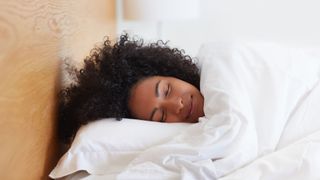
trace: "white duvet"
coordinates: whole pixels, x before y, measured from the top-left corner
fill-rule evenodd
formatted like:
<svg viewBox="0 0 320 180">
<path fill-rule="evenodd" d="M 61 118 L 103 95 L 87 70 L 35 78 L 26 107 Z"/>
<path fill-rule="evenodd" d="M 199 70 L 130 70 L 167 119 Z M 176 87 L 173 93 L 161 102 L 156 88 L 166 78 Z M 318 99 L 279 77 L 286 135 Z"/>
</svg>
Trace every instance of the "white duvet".
<svg viewBox="0 0 320 180">
<path fill-rule="evenodd" d="M 201 91 L 205 98 L 205 117 L 200 118 L 200 122 L 191 126 L 167 142 L 150 148 L 140 153 L 125 167 L 121 171 L 96 175 L 77 174 L 72 178 L 95 179 L 207 179 L 213 180 L 220 178 L 224 180 L 241 179 L 320 179 L 320 87 L 319 83 L 320 67 L 320 48 L 301 48 L 287 47 L 271 44 L 256 44 L 216 43 L 204 45 L 201 49 L 198 56 L 201 69 Z"/>
</svg>

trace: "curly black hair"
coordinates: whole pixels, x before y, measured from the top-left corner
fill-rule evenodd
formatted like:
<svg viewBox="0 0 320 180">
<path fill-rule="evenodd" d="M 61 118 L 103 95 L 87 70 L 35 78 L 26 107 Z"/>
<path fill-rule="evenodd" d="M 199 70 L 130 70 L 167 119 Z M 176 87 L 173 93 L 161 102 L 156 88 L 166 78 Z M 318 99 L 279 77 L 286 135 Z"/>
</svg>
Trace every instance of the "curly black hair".
<svg viewBox="0 0 320 180">
<path fill-rule="evenodd" d="M 113 117 L 119 120 L 122 118 L 133 118 L 128 108 L 128 101 L 130 93 L 130 89 L 140 80 L 152 76 L 169 76 L 177 78 L 187 82 L 193 85 L 199 89 L 200 83 L 200 77 L 199 70 L 189 55 L 184 55 L 184 51 L 176 48 L 170 48 L 167 44 L 162 41 L 157 41 L 156 43 L 144 44 L 143 39 L 134 40 L 130 40 L 128 35 L 123 35 L 113 46 L 108 38 L 101 47 L 95 47 L 84 61 L 84 67 L 79 70 L 75 68 L 70 73 L 76 76 L 75 82 L 60 91 L 59 96 L 59 106 L 58 113 L 59 125 L 58 129 L 59 139 L 65 143 L 70 143 L 80 126 L 92 121 L 103 118 Z"/>
</svg>

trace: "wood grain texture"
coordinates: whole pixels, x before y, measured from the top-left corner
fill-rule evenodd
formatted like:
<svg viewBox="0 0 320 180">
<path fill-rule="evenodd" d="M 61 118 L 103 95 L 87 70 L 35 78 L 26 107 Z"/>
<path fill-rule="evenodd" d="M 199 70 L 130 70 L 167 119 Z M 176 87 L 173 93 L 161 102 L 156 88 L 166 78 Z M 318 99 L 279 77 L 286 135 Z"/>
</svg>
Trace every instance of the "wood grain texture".
<svg viewBox="0 0 320 180">
<path fill-rule="evenodd" d="M 98 0 L 94 1 L 84 0 L 74 0 L 70 1 L 60 0 L 16 0 L 10 1 L 0 0 L 0 179 L 7 179 L 11 180 L 18 179 L 48 179 L 48 174 L 57 161 L 59 148 L 56 139 L 56 107 L 56 96 L 60 82 L 60 66 L 63 58 L 69 58 L 79 62 L 88 54 L 95 43 L 101 41 L 107 35 L 114 38 L 115 30 L 115 0 Z"/>
</svg>

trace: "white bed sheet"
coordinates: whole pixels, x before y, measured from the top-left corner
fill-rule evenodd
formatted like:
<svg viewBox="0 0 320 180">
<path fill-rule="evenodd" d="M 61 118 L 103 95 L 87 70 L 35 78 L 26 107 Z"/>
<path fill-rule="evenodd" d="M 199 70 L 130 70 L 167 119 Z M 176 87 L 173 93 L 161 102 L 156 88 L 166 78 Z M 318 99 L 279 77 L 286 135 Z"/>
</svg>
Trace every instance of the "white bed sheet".
<svg viewBox="0 0 320 180">
<path fill-rule="evenodd" d="M 254 161 L 250 164 L 224 177 L 220 178 L 220 180 L 240 180 L 244 179 L 255 180 L 281 180 L 285 179 L 296 180 L 316 180 L 320 179 L 320 175 L 319 171 L 320 165 L 320 131 L 318 131 L 284 148 L 274 152 L 270 154 L 260 158 Z M 119 178 L 118 174 L 96 175 L 91 175 L 85 172 L 79 172 L 65 179 L 66 180 L 90 180 L 109 179 L 107 180 L 116 179 L 136 179 L 133 177 Z M 151 176 L 147 174 L 143 179 L 163 179 L 163 177 L 155 176 Z M 164 178 L 166 179 L 181 179 L 177 176 L 172 175 Z M 199 177 L 190 176 L 186 177 L 185 175 L 184 179 L 198 179 Z M 144 174 L 146 172 L 139 172 Z"/>
<path fill-rule="evenodd" d="M 320 85 L 318 84 L 302 102 L 287 123 L 280 140 L 277 146 L 276 151 L 267 155 L 257 159 L 248 165 L 237 170 L 233 173 L 232 173 L 220 179 L 222 180 L 236 180 L 240 179 L 261 180 L 281 180 L 285 179 L 296 180 L 315 180 L 320 179 L 320 171 L 319 173 L 320 165 Z"/>
<path fill-rule="evenodd" d="M 205 45 L 200 52 L 199 57 L 201 61 L 201 89 L 205 99 L 205 111 L 206 117 L 200 119 L 200 123 L 193 125 L 176 137 L 166 143 L 150 148 L 140 154 L 120 172 L 89 175 L 81 173 L 74 175 L 86 179 L 216 179 L 220 178 L 225 179 L 281 179 L 289 177 L 297 178 L 303 176 L 313 179 L 319 177 L 318 169 L 320 169 L 319 140 L 320 128 L 318 107 L 320 107 L 319 78 L 320 56 L 319 49 L 310 49 L 288 48 L 271 44 L 218 44 Z"/>
<path fill-rule="evenodd" d="M 250 164 L 220 179 L 223 180 L 238 180 L 242 179 L 259 180 L 281 180 L 285 179 L 296 180 L 316 180 L 320 179 L 320 154 L 319 156 L 320 148 L 320 130 L 314 133 L 309 135 L 294 143 L 258 159 L 254 161 Z"/>
</svg>

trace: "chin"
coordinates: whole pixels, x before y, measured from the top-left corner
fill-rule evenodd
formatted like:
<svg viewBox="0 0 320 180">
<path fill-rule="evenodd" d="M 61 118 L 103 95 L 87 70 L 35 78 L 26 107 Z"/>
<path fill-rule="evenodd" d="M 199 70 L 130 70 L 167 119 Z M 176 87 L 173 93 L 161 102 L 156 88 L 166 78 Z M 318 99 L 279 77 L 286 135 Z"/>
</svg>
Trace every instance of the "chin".
<svg viewBox="0 0 320 180">
<path fill-rule="evenodd" d="M 198 118 L 195 119 L 190 121 L 190 123 L 195 123 L 199 122 L 198 119 Z"/>
</svg>

